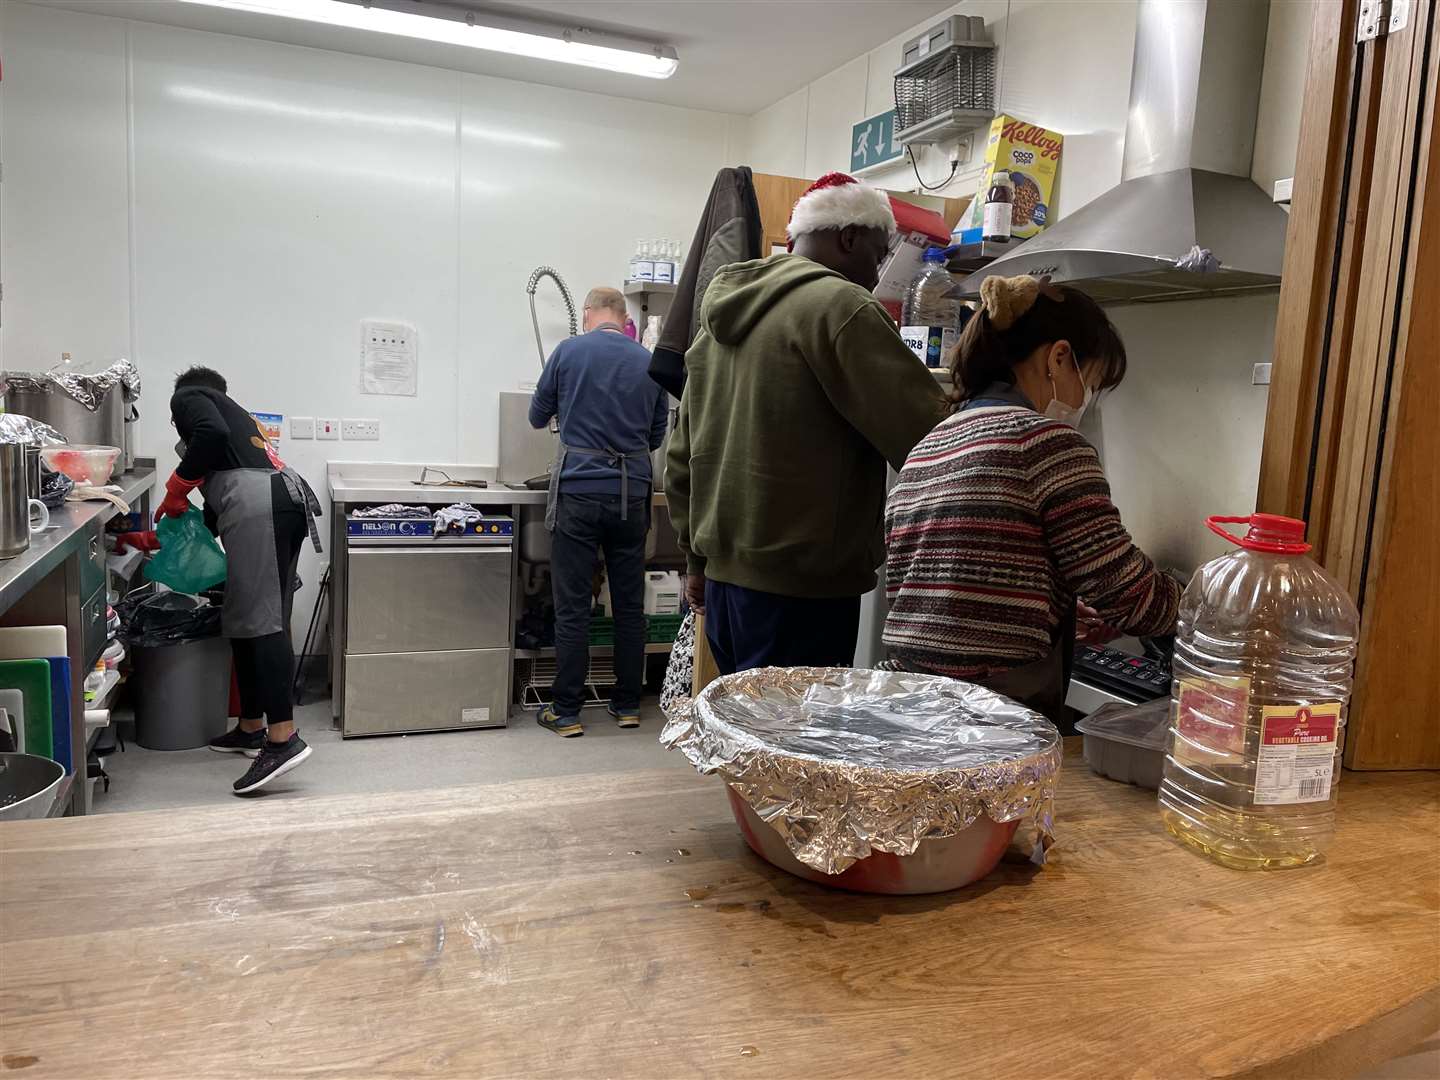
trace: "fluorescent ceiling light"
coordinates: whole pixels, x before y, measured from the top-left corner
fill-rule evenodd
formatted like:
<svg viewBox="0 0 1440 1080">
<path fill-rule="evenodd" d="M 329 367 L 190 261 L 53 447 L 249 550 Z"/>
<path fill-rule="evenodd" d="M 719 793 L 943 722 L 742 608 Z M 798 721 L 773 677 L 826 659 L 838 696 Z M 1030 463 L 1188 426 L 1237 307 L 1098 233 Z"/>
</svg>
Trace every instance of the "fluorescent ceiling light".
<svg viewBox="0 0 1440 1080">
<path fill-rule="evenodd" d="M 581 28 L 564 28 L 433 3 L 424 4 L 406 0 L 275 0 L 183 0 L 188 3 L 270 15 L 542 59 L 658 79 L 671 77 L 679 66 L 675 49 Z"/>
</svg>

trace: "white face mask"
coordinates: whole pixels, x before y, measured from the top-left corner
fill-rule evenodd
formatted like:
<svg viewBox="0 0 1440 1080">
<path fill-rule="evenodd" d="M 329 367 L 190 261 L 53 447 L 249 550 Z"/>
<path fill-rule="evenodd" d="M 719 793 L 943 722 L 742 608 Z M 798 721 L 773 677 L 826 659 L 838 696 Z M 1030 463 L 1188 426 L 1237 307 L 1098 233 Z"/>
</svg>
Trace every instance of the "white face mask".
<svg viewBox="0 0 1440 1080">
<path fill-rule="evenodd" d="M 1085 380 L 1074 352 L 1071 357 L 1084 389 L 1083 402 L 1077 407 L 1071 406 L 1061 400 L 1058 395 L 1054 395 L 1043 411 L 1043 415 L 1049 418 L 1076 428 L 1078 427 L 1086 411 L 1094 399 L 1094 391 Z"/>
</svg>

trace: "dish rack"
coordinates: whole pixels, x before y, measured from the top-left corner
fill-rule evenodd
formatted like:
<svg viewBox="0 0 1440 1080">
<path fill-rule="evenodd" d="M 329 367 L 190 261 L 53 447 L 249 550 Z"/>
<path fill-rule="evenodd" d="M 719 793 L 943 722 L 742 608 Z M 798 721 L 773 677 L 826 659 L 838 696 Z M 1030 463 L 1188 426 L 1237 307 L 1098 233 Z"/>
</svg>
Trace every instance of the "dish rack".
<svg viewBox="0 0 1440 1080">
<path fill-rule="evenodd" d="M 516 681 L 520 688 L 520 708 L 529 711 L 539 710 L 553 698 L 553 687 L 557 672 L 557 663 L 553 657 L 516 660 Z M 585 706 L 607 704 L 616 681 L 612 656 L 591 656 L 585 687 Z"/>
<path fill-rule="evenodd" d="M 989 123 L 996 114 L 997 47 L 992 41 L 958 40 L 945 23 L 930 33 L 937 45 L 900 67 L 894 74 L 894 93 L 896 112 L 896 140 L 902 144 L 938 142 L 953 138 Z M 908 45 L 901 55 L 909 56 L 919 52 Z"/>
</svg>

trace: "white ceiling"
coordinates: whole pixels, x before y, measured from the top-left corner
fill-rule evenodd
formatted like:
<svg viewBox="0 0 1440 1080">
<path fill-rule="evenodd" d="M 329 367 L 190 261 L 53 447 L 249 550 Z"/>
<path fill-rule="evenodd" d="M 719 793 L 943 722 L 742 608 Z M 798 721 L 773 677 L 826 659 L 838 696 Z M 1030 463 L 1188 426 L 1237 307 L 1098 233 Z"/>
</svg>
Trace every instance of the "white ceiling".
<svg viewBox="0 0 1440 1080">
<path fill-rule="evenodd" d="M 623 33 L 675 46 L 680 59 L 678 72 L 668 80 L 653 80 L 451 46 L 166 0 L 29 0 L 34 3 L 373 56 L 688 107 L 743 114 L 751 114 L 952 5 L 952 0 L 569 0 L 520 0 L 503 4 L 471 3 L 477 9 L 488 7 Z"/>
</svg>

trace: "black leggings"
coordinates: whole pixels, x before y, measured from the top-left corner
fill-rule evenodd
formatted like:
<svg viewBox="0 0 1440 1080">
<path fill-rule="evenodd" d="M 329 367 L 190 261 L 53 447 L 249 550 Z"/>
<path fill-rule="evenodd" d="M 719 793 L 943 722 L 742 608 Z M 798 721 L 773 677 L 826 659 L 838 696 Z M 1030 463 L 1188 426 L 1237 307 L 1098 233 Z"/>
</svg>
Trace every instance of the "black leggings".
<svg viewBox="0 0 1440 1080">
<path fill-rule="evenodd" d="M 293 604 L 295 576 L 301 547 L 308 534 L 305 520 L 301 512 L 288 506 L 275 512 L 275 540 L 281 587 L 284 630 L 260 637 L 231 639 L 239 693 L 241 718 L 253 720 L 264 717 L 270 725 L 293 721 L 292 681 L 294 674 L 294 657 L 289 627 Z"/>
<path fill-rule="evenodd" d="M 288 631 L 255 638 L 231 639 L 231 645 L 236 669 L 240 700 L 240 715 L 242 719 L 254 720 L 264 717 L 271 725 L 293 721 L 293 707 L 291 693 L 294 657 Z"/>
</svg>

